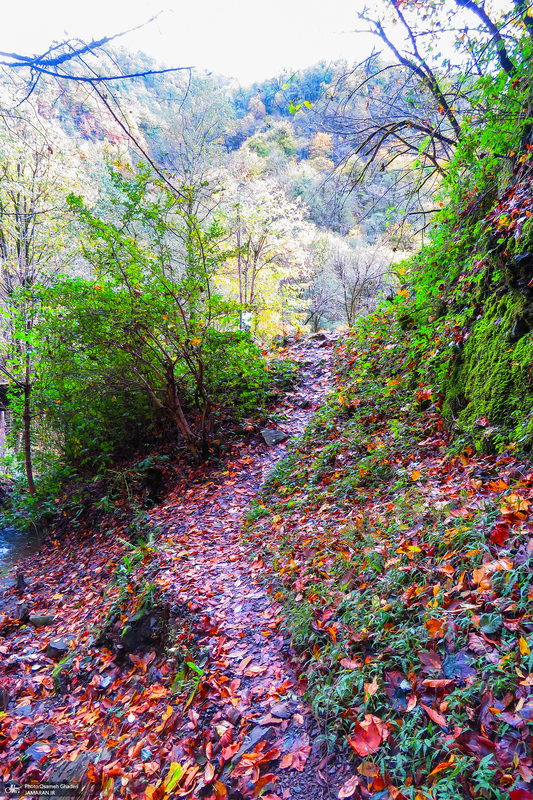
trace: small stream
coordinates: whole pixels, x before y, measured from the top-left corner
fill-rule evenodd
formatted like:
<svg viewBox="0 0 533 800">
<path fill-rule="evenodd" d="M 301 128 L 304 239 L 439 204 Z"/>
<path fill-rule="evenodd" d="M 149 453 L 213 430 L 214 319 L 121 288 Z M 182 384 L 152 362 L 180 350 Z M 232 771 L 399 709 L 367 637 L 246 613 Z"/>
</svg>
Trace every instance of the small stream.
<svg viewBox="0 0 533 800">
<path fill-rule="evenodd" d="M 38 538 L 34 530 L 30 529 L 21 529 L 10 527 L 8 528 L 0 528 L 0 578 L 20 559 L 24 558 L 39 549 L 39 543 Z M 1 407 L 1 399 L 0 401 L 0 459 L 6 444 L 6 429 L 9 424 L 9 414 L 6 415 L 5 409 Z M 0 478 L 5 469 L 0 464 Z"/>
<path fill-rule="evenodd" d="M 0 578 L 20 559 L 24 558 L 39 549 L 39 542 L 34 531 L 30 529 L 23 530 L 15 528 L 4 528 L 0 530 Z"/>
</svg>

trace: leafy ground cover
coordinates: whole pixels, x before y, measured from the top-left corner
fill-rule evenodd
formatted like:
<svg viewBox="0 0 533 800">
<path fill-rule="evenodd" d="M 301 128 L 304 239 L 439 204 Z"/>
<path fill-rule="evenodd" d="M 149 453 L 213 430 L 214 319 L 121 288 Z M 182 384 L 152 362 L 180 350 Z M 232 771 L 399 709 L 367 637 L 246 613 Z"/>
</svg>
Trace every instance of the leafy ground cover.
<svg viewBox="0 0 533 800">
<path fill-rule="evenodd" d="M 375 315 L 342 342 L 337 351 L 334 389 L 302 438 L 277 466 L 247 517 L 248 536 L 277 582 L 275 599 L 286 604 L 285 629 L 291 633 L 307 695 L 331 749 L 340 747 L 353 758 L 353 774 L 340 790 L 339 797 L 450 798 L 478 797 L 523 800 L 532 797 L 531 725 L 533 720 L 533 642 L 531 557 L 533 546 L 530 506 L 533 501 L 533 470 L 511 447 L 494 456 L 475 452 L 471 446 L 449 447 L 449 424 L 442 414 L 442 400 L 435 388 L 418 380 L 413 355 L 430 360 L 432 343 L 422 337 L 419 343 L 392 308 Z"/>
<path fill-rule="evenodd" d="M 65 781 L 79 779 L 83 796 L 139 798 L 253 798 L 316 800 L 339 788 L 350 775 L 346 762 L 335 767 L 324 750 L 313 715 L 300 696 L 304 688 L 290 662 L 287 638 L 281 629 L 282 608 L 264 578 L 261 555 L 242 542 L 242 527 L 250 501 L 257 497 L 266 475 L 286 452 L 286 443 L 268 449 L 256 432 L 235 445 L 222 465 L 185 470 L 163 500 L 139 521 L 133 541 L 127 524 L 112 516 L 89 531 L 80 526 L 19 565 L 20 577 L 5 585 L 0 629 L 2 658 L 0 730 L 1 778 Z M 319 339 L 292 348 L 292 355 L 302 363 L 303 382 L 275 410 L 276 426 L 290 434 L 300 434 L 330 386 L 327 364 L 332 351 L 330 342 Z"/>
</svg>

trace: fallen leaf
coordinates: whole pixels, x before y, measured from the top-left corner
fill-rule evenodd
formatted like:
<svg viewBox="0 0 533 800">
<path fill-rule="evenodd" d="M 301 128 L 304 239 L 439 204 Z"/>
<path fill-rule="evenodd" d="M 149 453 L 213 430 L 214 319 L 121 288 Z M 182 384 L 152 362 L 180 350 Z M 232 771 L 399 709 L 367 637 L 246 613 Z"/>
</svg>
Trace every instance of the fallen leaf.
<svg viewBox="0 0 533 800">
<path fill-rule="evenodd" d="M 340 665 L 347 669 L 352 670 L 358 669 L 362 666 L 361 662 L 351 659 L 345 658 L 340 659 Z"/>
<path fill-rule="evenodd" d="M 440 726 L 447 729 L 447 724 L 445 718 L 435 710 L 421 702 L 420 705 L 426 712 L 430 718 Z"/>
<path fill-rule="evenodd" d="M 366 703 L 369 698 L 376 694 L 378 688 L 377 675 L 375 675 L 371 683 L 364 683 L 364 699 Z"/>
<path fill-rule="evenodd" d="M 526 640 L 525 641 L 524 637 L 520 637 L 519 640 L 519 647 L 521 655 L 524 656 L 528 655 L 531 652 Z"/>
<path fill-rule="evenodd" d="M 355 792 L 360 781 L 357 775 L 353 775 L 344 783 L 338 793 L 339 800 L 346 798 L 352 797 Z"/>
<path fill-rule="evenodd" d="M 363 722 L 356 722 L 354 728 L 351 733 L 351 738 L 347 736 L 348 742 L 354 751 L 363 758 L 371 754 L 377 752 L 381 744 L 389 735 L 389 726 L 379 718 L 372 715 L 365 715 Z"/>
</svg>

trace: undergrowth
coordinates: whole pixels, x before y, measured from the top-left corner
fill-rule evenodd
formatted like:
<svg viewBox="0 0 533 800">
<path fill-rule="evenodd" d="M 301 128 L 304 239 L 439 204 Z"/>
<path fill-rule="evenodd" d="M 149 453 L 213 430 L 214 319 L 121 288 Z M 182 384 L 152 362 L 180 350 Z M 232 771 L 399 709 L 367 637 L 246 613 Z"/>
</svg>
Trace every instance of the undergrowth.
<svg viewBox="0 0 533 800">
<path fill-rule="evenodd" d="M 511 790 L 524 787 L 531 778 L 530 708 L 533 721 L 532 674 L 533 623 L 530 616 L 532 531 L 527 512 L 533 495 L 533 471 L 516 460 L 513 447 L 491 456 L 475 449 L 473 439 L 463 441 L 444 414 L 445 392 L 420 377 L 428 374 L 427 337 L 414 337 L 396 308 L 388 307 L 364 321 L 338 348 L 335 388 L 298 443 L 276 467 L 247 520 L 248 536 L 278 579 L 278 599 L 286 600 L 286 625 L 307 683 L 307 695 L 330 747 L 341 744 L 354 756 L 365 791 L 387 791 L 391 797 L 420 798 L 508 797 Z"/>
</svg>

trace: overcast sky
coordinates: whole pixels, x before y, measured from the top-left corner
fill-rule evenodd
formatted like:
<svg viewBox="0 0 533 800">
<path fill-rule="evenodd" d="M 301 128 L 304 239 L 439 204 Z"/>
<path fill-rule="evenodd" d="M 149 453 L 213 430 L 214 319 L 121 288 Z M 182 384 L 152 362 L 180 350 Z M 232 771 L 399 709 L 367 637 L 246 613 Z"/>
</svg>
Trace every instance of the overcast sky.
<svg viewBox="0 0 533 800">
<path fill-rule="evenodd" d="M 350 63 L 361 60 L 371 51 L 371 41 L 353 32 L 358 26 L 356 10 L 363 0 L 243 0 L 85 0 L 22 0 L 8 3 L 4 0 L 0 32 L 0 50 L 28 54 L 45 50 L 53 40 L 62 40 L 66 33 L 88 40 L 119 32 L 140 24 L 159 13 L 157 20 L 139 31 L 123 38 L 123 45 L 134 51 L 142 50 L 171 66 L 191 66 L 236 78 L 243 84 L 275 76 L 283 69 L 300 69 L 323 59 L 327 61 L 344 58 Z"/>
</svg>

